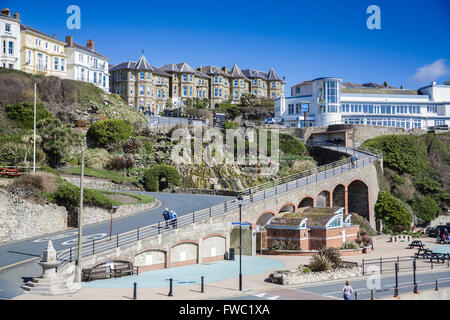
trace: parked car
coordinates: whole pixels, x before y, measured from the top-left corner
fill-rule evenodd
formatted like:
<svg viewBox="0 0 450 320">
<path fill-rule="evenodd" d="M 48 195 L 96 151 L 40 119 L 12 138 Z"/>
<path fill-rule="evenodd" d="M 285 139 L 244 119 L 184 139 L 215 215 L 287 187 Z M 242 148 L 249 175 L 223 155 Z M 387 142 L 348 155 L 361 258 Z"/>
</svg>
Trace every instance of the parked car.
<svg viewBox="0 0 450 320">
<path fill-rule="evenodd" d="M 441 235 L 444 229 L 445 229 L 449 230 L 450 226 L 448 225 L 439 225 L 435 227 L 428 228 L 427 232 L 429 237 L 436 237 L 437 235 L 437 231 L 439 228 Z"/>
<path fill-rule="evenodd" d="M 265 120 L 265 124 L 276 124 L 277 122 L 275 118 L 266 118 Z"/>
</svg>

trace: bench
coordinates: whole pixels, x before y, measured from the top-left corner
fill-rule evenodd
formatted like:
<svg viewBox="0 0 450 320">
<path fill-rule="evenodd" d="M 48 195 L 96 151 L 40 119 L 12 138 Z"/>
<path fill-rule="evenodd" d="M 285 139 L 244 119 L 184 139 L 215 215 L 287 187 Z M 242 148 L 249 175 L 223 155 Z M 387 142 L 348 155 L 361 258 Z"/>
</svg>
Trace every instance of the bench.
<svg viewBox="0 0 450 320">
<path fill-rule="evenodd" d="M 412 239 L 413 238 L 409 235 L 395 235 L 397 236 L 392 236 L 390 240 L 392 241 L 390 242 L 396 242 L 411 241 Z"/>
<path fill-rule="evenodd" d="M 418 258 L 420 256 L 425 259 L 426 258 L 430 257 L 430 256 L 432 252 L 432 250 L 424 248 L 425 247 L 419 247 L 419 248 L 416 254 L 416 258 Z"/>
<path fill-rule="evenodd" d="M 115 277 L 121 277 L 124 275 L 132 275 L 136 273 L 138 276 L 139 268 L 135 266 L 130 262 L 126 261 L 114 261 L 114 267 Z"/>
<path fill-rule="evenodd" d="M 446 253 L 438 253 L 432 252 L 430 256 L 430 262 L 432 262 L 435 258 L 439 264 L 441 259 L 443 264 L 445 261 L 445 259 L 450 259 L 450 254 Z"/>
<path fill-rule="evenodd" d="M 412 241 L 409 245 L 409 247 L 410 249 L 415 247 L 422 248 L 424 247 L 423 243 L 419 240 L 416 240 Z"/>
<path fill-rule="evenodd" d="M 115 276 L 115 271 L 111 270 L 110 266 L 102 265 L 100 266 L 95 266 L 97 267 L 83 269 L 82 273 L 82 277 L 83 281 L 90 281 L 94 279 L 100 279 L 111 278 L 111 276 Z"/>
</svg>

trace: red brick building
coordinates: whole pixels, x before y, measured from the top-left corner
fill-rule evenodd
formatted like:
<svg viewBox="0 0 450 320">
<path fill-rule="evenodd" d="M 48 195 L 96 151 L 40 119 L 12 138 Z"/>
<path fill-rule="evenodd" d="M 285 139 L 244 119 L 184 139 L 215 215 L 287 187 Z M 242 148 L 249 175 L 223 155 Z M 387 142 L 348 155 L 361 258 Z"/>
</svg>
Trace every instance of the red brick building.
<svg viewBox="0 0 450 320">
<path fill-rule="evenodd" d="M 318 250 L 324 247 L 334 247 L 338 248 L 342 247 L 345 242 L 350 242 L 355 241 L 359 232 L 359 225 L 351 225 L 351 214 L 344 214 L 344 208 L 331 207 L 323 208 L 306 207 L 300 208 L 298 212 L 289 212 L 279 217 L 275 217 L 270 220 L 265 227 L 267 231 L 267 247 L 272 248 L 274 241 L 290 242 L 298 245 L 301 250 Z"/>
</svg>

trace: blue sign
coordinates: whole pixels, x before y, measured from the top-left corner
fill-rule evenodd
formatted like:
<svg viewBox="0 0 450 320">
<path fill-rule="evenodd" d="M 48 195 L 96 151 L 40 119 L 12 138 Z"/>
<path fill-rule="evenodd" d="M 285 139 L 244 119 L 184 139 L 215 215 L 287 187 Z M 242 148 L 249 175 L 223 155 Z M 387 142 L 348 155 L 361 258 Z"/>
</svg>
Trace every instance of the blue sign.
<svg viewBox="0 0 450 320">
<path fill-rule="evenodd" d="M 309 110 L 309 104 L 302 104 L 302 112 L 308 112 Z"/>
<path fill-rule="evenodd" d="M 246 226 L 251 224 L 247 222 L 242 222 L 241 225 Z M 234 225 L 238 225 L 241 223 L 237 222 L 233 222 L 230 224 Z"/>
</svg>

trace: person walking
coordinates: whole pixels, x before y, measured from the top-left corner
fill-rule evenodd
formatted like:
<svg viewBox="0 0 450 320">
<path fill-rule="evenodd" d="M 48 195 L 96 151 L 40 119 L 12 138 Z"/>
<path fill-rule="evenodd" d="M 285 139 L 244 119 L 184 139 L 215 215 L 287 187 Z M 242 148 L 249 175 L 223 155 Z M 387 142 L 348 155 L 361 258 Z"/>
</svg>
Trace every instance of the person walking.
<svg viewBox="0 0 450 320">
<path fill-rule="evenodd" d="M 351 158 L 352 168 L 355 167 L 356 163 L 356 159 L 353 155 Z"/>
<path fill-rule="evenodd" d="M 437 228 L 437 231 L 436 236 L 437 234 L 436 238 L 436 240 L 437 238 L 436 243 L 440 243 L 441 233 L 439 228 Z"/>
<path fill-rule="evenodd" d="M 353 290 L 349 283 L 349 281 L 346 281 L 345 286 L 343 288 L 343 292 L 344 300 L 351 300 L 351 296 L 353 292 Z"/>
<path fill-rule="evenodd" d="M 177 226 L 177 215 L 175 211 L 171 210 L 170 213 L 170 217 L 173 228 L 176 228 Z"/>
<path fill-rule="evenodd" d="M 163 211 L 163 215 L 165 222 L 165 228 L 168 228 L 169 226 L 170 212 L 168 208 L 165 208 L 164 213 Z"/>
</svg>

